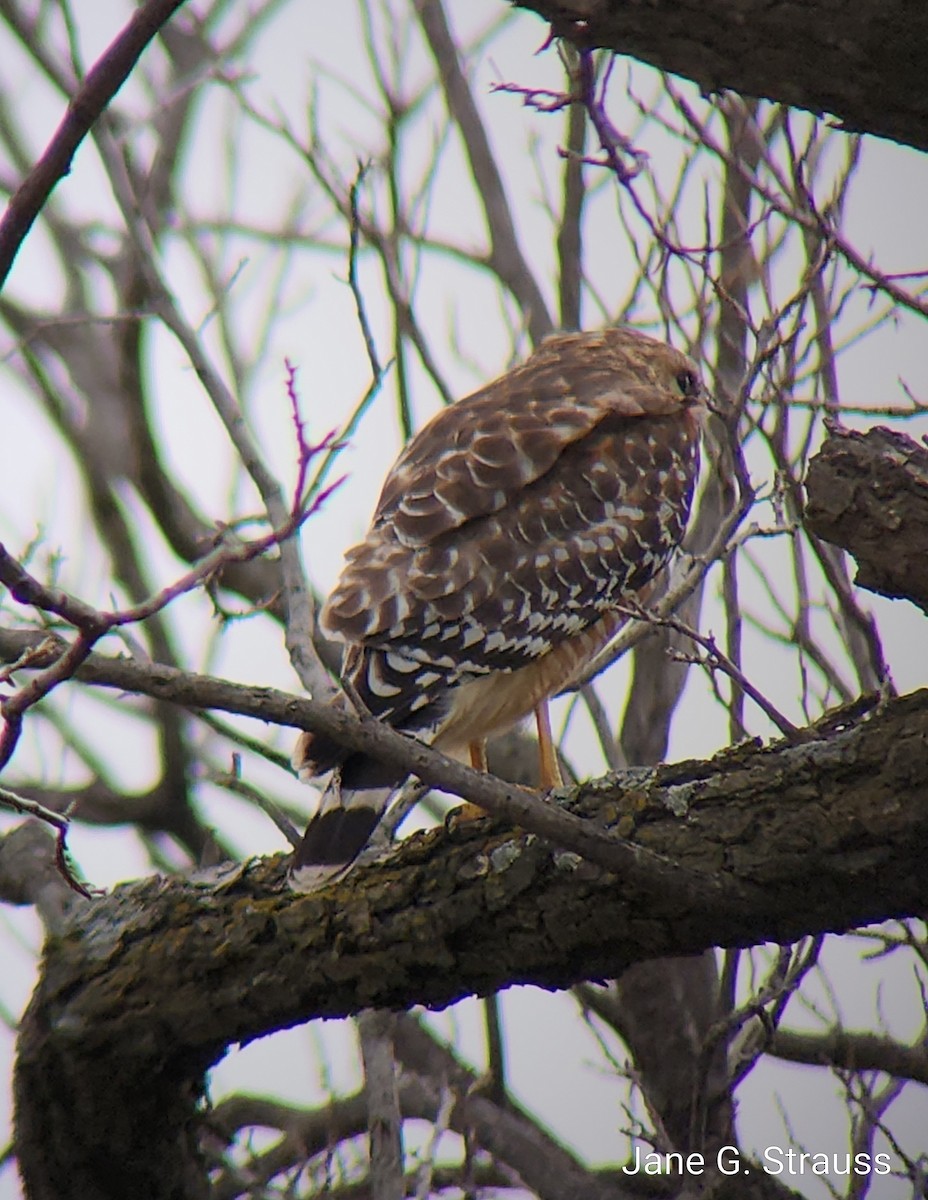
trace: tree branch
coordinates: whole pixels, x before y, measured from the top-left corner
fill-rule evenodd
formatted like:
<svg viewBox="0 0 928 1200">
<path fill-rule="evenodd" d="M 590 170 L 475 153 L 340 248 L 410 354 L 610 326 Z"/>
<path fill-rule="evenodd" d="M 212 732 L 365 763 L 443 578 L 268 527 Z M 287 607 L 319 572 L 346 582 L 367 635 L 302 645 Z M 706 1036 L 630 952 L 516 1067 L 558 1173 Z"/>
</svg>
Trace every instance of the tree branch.
<svg viewBox="0 0 928 1200">
<path fill-rule="evenodd" d="M 135 13 L 126 26 L 91 70 L 81 88 L 71 100 L 66 114 L 42 156 L 11 199 L 0 224 L 0 289 L 5 282 L 19 248 L 56 184 L 69 173 L 73 157 L 79 145 L 130 74 L 144 50 L 185 0 L 147 0 Z"/>
<path fill-rule="evenodd" d="M 99 901 L 74 900 L 69 934 L 48 944 L 39 985 L 23 1021 L 16 1078 L 18 1146 L 31 1198 L 90 1199 L 130 1195 L 198 1197 L 197 1108 L 203 1073 L 230 1045 L 315 1017 L 344 1015 L 366 1006 L 441 1005 L 522 981 L 557 989 L 582 979 L 613 977 L 634 961 L 721 946 L 790 941 L 802 935 L 923 912 L 928 904 L 924 861 L 928 840 L 928 691 L 921 691 L 858 720 L 834 718 L 807 744 L 760 749 L 749 743 L 707 762 L 663 767 L 623 788 L 610 779 L 575 789 L 568 807 L 580 823 L 604 822 L 679 867 L 692 903 L 658 885 L 647 888 L 556 851 L 534 837 L 481 822 L 413 836 L 388 858 L 310 896 L 287 892 L 281 859 L 251 862 L 213 886 L 177 878 L 132 882 Z M 733 880 L 743 900 L 720 905 L 711 879 Z M 701 878 L 715 911 L 706 911 L 689 884 Z"/>
<path fill-rule="evenodd" d="M 855 583 L 885 596 L 909 599 L 928 613 L 928 451 L 905 434 L 877 426 L 864 433 L 835 428 L 819 453 L 810 462 L 806 482 L 806 524 L 816 535 L 847 550 L 859 564 Z"/>
<path fill-rule="evenodd" d="M 700 904 L 709 911 L 751 898 L 738 883 L 710 876 L 699 878 L 664 863 L 648 851 L 623 840 L 595 823 L 588 822 L 561 808 L 546 804 L 533 792 L 461 765 L 416 740 L 398 733 L 372 717 L 361 719 L 339 708 L 269 688 L 241 685 L 156 664 L 142 664 L 90 653 L 73 677 L 88 683 L 151 696 L 156 699 L 194 709 L 216 709 L 322 733 L 353 750 L 359 750 L 417 776 L 424 782 L 469 800 L 492 813 L 624 876 L 646 889 L 655 888 L 675 896 L 680 904 Z M 41 637 L 0 629 L 0 657 L 10 651 L 15 660 Z M 54 665 L 66 644 L 53 645 L 47 653 Z M 51 668 L 36 654 L 29 666 Z"/>
<path fill-rule="evenodd" d="M 856 1071 L 879 1071 L 900 1079 L 910 1079 L 928 1086 L 928 1052 L 924 1044 L 906 1045 L 887 1036 L 867 1033 L 846 1031 L 838 1027 L 823 1034 L 807 1034 L 781 1028 L 774 1033 L 768 1051 L 773 1056 L 789 1061 Z"/>
<path fill-rule="evenodd" d="M 416 0 L 415 8 L 430 49 L 435 60 L 449 113 L 459 128 L 485 217 L 490 245 L 489 264 L 520 306 L 532 341 L 536 345 L 553 330 L 553 322 L 535 276 L 520 247 L 511 210 L 499 170 L 485 128 L 459 60 L 457 48 L 450 30 L 441 0 Z"/>
<path fill-rule="evenodd" d="M 705 93 L 727 88 L 751 96 L 764 97 L 817 113 L 834 113 L 848 130 L 873 133 L 928 150 L 928 110 L 922 100 L 924 75 L 928 69 L 928 8 L 899 0 L 881 0 L 881 4 L 851 3 L 842 6 L 840 37 L 835 34 L 835 10 L 829 0 L 808 0 L 800 5 L 773 5 L 754 0 L 653 0 L 644 6 L 622 0 L 515 0 L 518 7 L 531 9 L 552 23 L 554 34 L 566 37 L 580 48 L 607 47 L 695 81 Z"/>
</svg>

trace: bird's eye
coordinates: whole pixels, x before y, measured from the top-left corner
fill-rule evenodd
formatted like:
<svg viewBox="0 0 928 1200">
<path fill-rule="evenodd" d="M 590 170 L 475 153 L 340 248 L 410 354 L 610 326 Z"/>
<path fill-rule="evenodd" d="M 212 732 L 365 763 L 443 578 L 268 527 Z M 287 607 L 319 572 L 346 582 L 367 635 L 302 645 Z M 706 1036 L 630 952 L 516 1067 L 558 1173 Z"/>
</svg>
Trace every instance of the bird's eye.
<svg viewBox="0 0 928 1200">
<path fill-rule="evenodd" d="M 697 395 L 700 389 L 700 381 L 698 375 L 692 369 L 683 369 L 676 376 L 676 381 L 681 392 L 684 396 L 689 397 Z"/>
</svg>

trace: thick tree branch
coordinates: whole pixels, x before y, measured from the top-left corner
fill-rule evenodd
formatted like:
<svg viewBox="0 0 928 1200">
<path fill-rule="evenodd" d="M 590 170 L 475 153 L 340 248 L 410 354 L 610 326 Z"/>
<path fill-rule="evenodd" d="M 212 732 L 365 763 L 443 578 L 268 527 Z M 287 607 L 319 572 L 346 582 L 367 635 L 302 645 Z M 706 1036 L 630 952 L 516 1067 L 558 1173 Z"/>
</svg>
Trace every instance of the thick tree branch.
<svg viewBox="0 0 928 1200">
<path fill-rule="evenodd" d="M 856 721 L 835 719 L 804 744 L 763 749 L 749 743 L 706 763 L 685 763 L 631 776 L 631 787 L 608 780 L 575 789 L 569 808 L 583 824 L 598 819 L 679 866 L 688 883 L 702 878 L 714 912 L 661 886 L 644 890 L 626 875 L 608 873 L 527 835 L 480 822 L 411 837 L 390 857 L 316 894 L 298 898 L 286 890 L 281 859 L 251 862 L 214 885 L 180 879 L 151 879 L 120 887 L 104 900 L 74 902 L 69 935 L 48 943 L 40 982 L 22 1025 L 16 1081 L 19 1154 L 32 1198 L 147 1196 L 198 1195 L 197 1110 L 203 1072 L 228 1046 L 313 1017 L 343 1015 L 367 1006 L 445 1005 L 468 993 L 483 993 L 521 981 L 557 989 L 582 979 L 616 977 L 628 964 L 661 955 L 695 953 L 710 946 L 792 941 L 802 935 L 922 912 L 928 905 L 928 692 L 923 690 Z M 724 908 L 709 880 L 730 879 L 743 900 Z"/>
<path fill-rule="evenodd" d="M 883 427 L 875 427 L 864 434 L 837 428 L 810 463 L 806 483 L 807 502 L 805 516 L 807 526 L 822 539 L 840 546 L 854 557 L 858 565 L 856 584 L 889 597 L 910 599 L 928 613 L 928 450 L 906 435 Z"/>
<path fill-rule="evenodd" d="M 410 737 L 402 736 L 372 717 L 362 720 L 345 710 L 273 689 L 241 685 L 156 664 L 142 664 L 90 653 L 73 676 L 82 681 L 147 696 L 191 708 L 213 708 L 297 728 L 321 732 L 342 744 L 413 773 L 425 782 L 464 798 L 609 870 L 617 870 L 646 890 L 653 889 L 675 896 L 680 905 L 698 904 L 708 911 L 752 899 L 739 882 L 707 876 L 701 878 L 675 868 L 607 830 L 558 807 L 544 804 L 533 792 L 461 765 Z M 42 642 L 41 636 L 0 629 L 0 657 L 19 658 L 25 650 Z M 51 639 L 46 654 L 52 664 L 60 660 L 63 644 Z M 29 666 L 50 668 L 37 652 Z"/>
<path fill-rule="evenodd" d="M 607 47 L 695 81 L 706 93 L 727 87 L 748 96 L 764 97 L 807 110 L 835 114 L 849 130 L 873 133 L 928 150 L 928 110 L 923 83 L 928 66 L 928 7 L 903 0 L 862 0 L 842 5 L 838 16 L 831 0 L 806 0 L 801 4 L 771 4 L 763 0 L 650 0 L 646 5 L 628 0 L 515 0 L 517 6 L 533 10 L 552 23 L 555 34 L 570 38 L 578 47 Z"/>
</svg>

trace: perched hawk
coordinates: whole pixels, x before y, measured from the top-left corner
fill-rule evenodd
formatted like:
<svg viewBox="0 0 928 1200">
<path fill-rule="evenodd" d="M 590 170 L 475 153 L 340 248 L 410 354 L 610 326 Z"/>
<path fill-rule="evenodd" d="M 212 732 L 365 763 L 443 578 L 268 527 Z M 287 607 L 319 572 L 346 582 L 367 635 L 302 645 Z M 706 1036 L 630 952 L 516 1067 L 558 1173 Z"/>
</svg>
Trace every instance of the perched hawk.
<svg viewBox="0 0 928 1200">
<path fill-rule="evenodd" d="M 362 543 L 349 551 L 342 576 L 320 615 L 323 629 L 346 645 L 343 674 L 372 714 L 396 728 L 480 764 L 484 740 L 536 711 L 542 755 L 542 782 L 549 787 L 559 780 L 547 717 L 546 699 L 572 681 L 623 622 L 615 607 L 640 595 L 679 544 L 686 526 L 698 469 L 699 426 L 706 395 L 696 364 L 674 348 L 630 329 L 548 337 L 524 364 L 437 415 L 408 443 L 386 479 L 370 530 Z M 402 780 L 394 770 L 316 734 L 303 733 L 292 760 L 303 779 L 333 772 L 290 870 L 293 887 L 304 891 L 348 865 L 362 849 Z"/>
</svg>

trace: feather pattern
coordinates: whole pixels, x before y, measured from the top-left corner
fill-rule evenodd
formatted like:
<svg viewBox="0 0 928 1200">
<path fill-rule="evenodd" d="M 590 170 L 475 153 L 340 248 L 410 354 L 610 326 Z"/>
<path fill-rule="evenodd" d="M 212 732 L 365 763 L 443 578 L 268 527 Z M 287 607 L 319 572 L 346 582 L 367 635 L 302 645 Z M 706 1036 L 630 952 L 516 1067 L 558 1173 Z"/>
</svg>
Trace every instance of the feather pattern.
<svg viewBox="0 0 928 1200">
<path fill-rule="evenodd" d="M 374 716 L 454 751 L 525 716 L 539 699 L 564 686 L 621 623 L 614 608 L 642 591 L 667 562 L 684 534 L 698 470 L 699 418 L 706 397 L 695 363 L 674 348 L 632 330 L 613 329 L 551 337 L 519 368 L 440 413 L 407 445 L 385 481 L 368 535 L 347 554 L 343 574 L 320 616 L 325 631 L 346 644 L 344 673 Z M 343 767 L 346 754 L 326 739 L 305 733 L 298 744 L 294 762 L 305 775 Z M 502 705 L 491 700 L 494 687 L 505 683 L 510 700 Z M 351 805 L 353 794 L 340 779 L 338 805 Z M 486 729 L 475 715 L 484 706 Z"/>
</svg>

